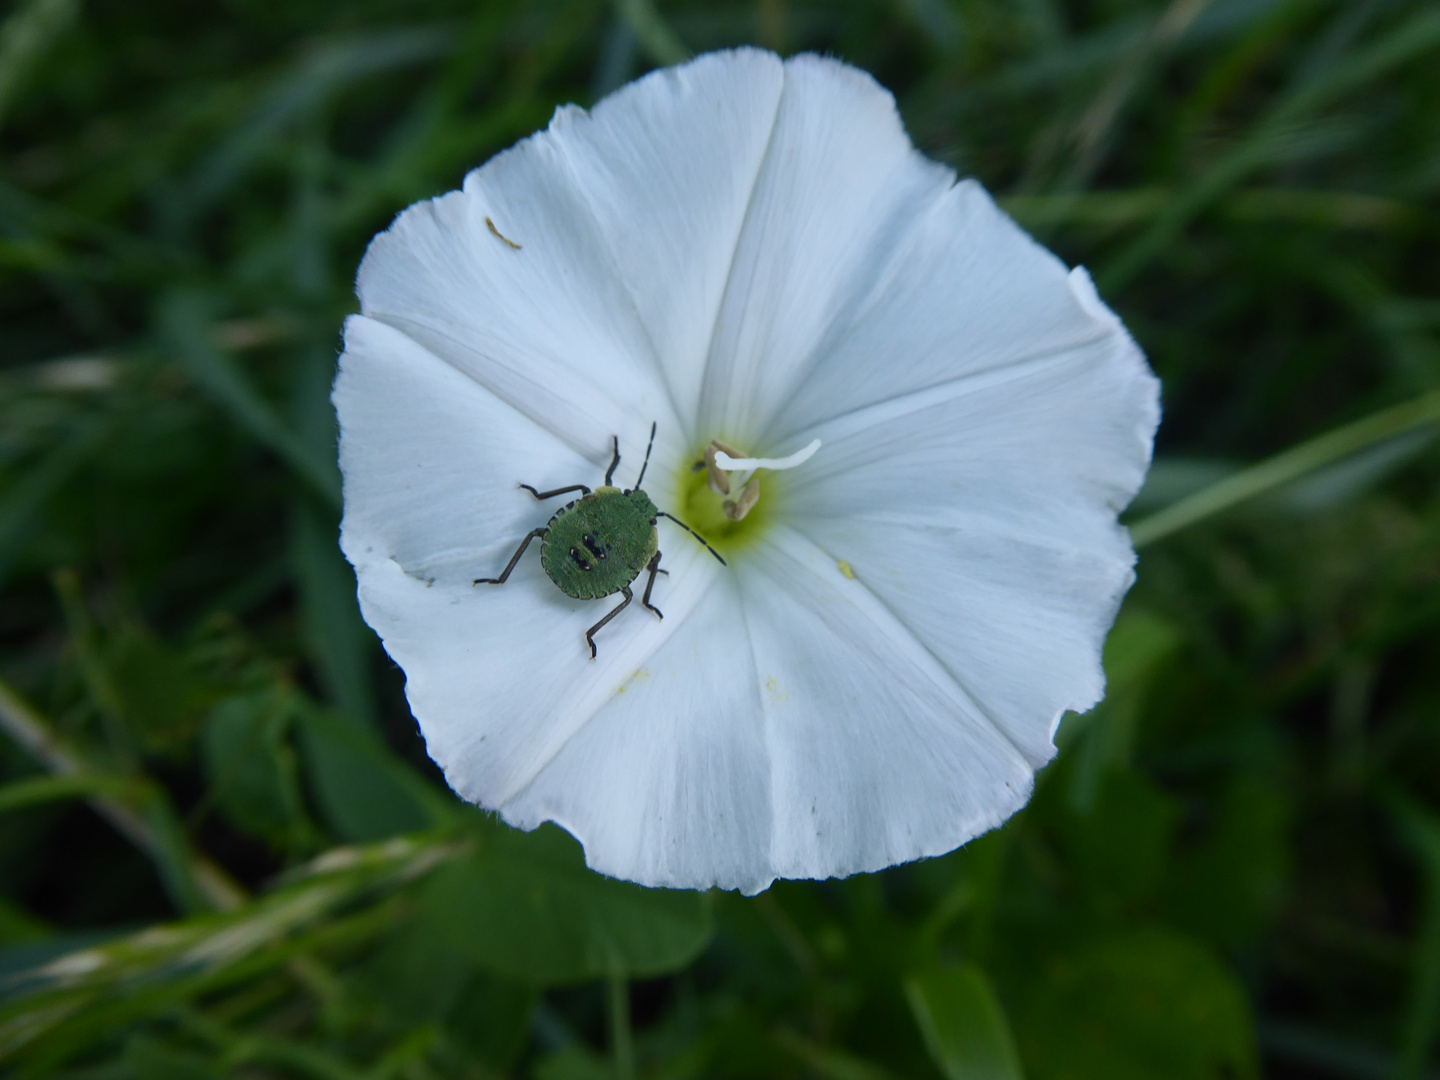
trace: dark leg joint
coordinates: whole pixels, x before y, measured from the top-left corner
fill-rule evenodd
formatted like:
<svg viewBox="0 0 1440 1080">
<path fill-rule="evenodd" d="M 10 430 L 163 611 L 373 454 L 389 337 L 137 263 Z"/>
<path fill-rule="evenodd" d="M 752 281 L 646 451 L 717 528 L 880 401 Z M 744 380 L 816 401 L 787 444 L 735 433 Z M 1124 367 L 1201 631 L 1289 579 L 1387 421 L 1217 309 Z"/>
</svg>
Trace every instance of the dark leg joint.
<svg viewBox="0 0 1440 1080">
<path fill-rule="evenodd" d="M 659 568 L 661 553 L 657 551 L 647 565 L 649 575 L 642 599 L 642 606 L 650 610 L 663 620 L 663 613 L 649 601 L 657 573 L 669 573 Z"/>
<path fill-rule="evenodd" d="M 486 578 L 474 579 L 471 585 L 477 585 L 483 583 L 504 584 L 517 564 L 531 541 L 537 537 L 543 537 L 548 530 L 544 527 L 533 530 L 524 538 L 512 557 L 498 578 Z"/>
<path fill-rule="evenodd" d="M 629 586 L 623 588 L 624 599 L 618 606 L 603 617 L 586 632 L 586 640 L 590 647 L 592 661 L 597 655 L 597 650 L 593 635 L 608 623 L 631 602 L 633 596 Z"/>
</svg>

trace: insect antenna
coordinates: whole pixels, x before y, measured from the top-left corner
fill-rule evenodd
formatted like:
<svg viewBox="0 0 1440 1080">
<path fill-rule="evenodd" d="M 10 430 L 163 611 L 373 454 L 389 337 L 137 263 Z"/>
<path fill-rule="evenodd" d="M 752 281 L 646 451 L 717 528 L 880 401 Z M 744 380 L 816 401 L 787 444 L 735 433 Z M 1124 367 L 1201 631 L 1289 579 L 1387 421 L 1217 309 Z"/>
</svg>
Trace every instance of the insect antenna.
<svg viewBox="0 0 1440 1080">
<path fill-rule="evenodd" d="M 652 422 L 652 426 L 650 434 L 649 441 L 640 473 L 635 484 L 635 491 L 641 488 L 645 472 L 648 465 L 648 461 L 652 448 L 657 426 L 657 422 Z"/>
<path fill-rule="evenodd" d="M 728 565 L 715 549 L 709 545 L 707 541 L 682 521 L 674 516 L 662 511 L 657 511 L 657 515 L 665 517 L 679 525 L 683 528 L 699 541 L 722 565 Z"/>
</svg>

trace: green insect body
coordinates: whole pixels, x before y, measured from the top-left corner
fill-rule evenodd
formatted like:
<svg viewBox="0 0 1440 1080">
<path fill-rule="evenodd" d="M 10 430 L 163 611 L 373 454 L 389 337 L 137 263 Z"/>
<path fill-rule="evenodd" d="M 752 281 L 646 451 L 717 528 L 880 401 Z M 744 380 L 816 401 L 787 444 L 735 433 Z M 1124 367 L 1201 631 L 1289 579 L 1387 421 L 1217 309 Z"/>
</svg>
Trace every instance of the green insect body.
<svg viewBox="0 0 1440 1080">
<path fill-rule="evenodd" d="M 594 599 L 617 593 L 634 581 L 658 551 L 657 509 L 643 490 L 625 491 L 612 487 L 602 487 L 559 509 L 550 519 L 541 547 L 541 561 L 546 574 L 565 594 L 578 599 Z"/>
<path fill-rule="evenodd" d="M 650 601 L 656 575 L 667 572 L 659 568 L 657 521 L 662 515 L 689 531 L 724 565 L 724 559 L 684 523 L 656 507 L 641 487 L 657 427 L 652 423 L 650 440 L 635 488 L 622 490 L 610 485 L 619 460 L 618 437 L 614 438 L 614 453 L 602 487 L 594 491 L 581 483 L 543 492 L 527 484 L 519 484 L 539 501 L 577 490 L 584 494 L 556 511 L 547 524 L 528 533 L 498 578 L 474 580 L 474 584 L 504 584 L 533 539 L 541 538 L 541 562 L 547 576 L 566 594 L 577 599 L 596 599 L 619 592 L 625 599 L 585 632 L 593 660 L 597 653 L 593 635 L 632 602 L 631 585 L 643 570 L 650 571 L 640 603 L 660 618 L 664 616 Z"/>
</svg>

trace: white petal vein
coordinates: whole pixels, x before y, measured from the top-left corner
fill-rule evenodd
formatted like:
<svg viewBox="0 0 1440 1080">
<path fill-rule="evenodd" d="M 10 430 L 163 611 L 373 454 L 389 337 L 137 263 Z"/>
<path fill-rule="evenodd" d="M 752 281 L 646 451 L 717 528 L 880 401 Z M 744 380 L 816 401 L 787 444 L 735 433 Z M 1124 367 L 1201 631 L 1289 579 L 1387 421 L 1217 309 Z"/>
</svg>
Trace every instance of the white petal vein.
<svg viewBox="0 0 1440 1080">
<path fill-rule="evenodd" d="M 932 662 L 921 666 L 927 676 L 948 695 L 957 698 L 963 707 L 984 720 L 994 734 L 1014 751 L 1017 761 L 1025 763 L 1026 755 L 1004 727 L 982 706 L 960 678 L 884 597 L 867 583 L 858 579 L 847 579 L 847 587 L 850 591 L 864 594 L 870 600 L 869 607 L 861 606 L 872 627 L 881 635 L 893 639 L 903 638 L 903 644 L 909 647 L 908 651 L 921 653 Z M 839 565 L 839 557 L 794 525 L 777 526 L 777 532 L 789 533 L 792 538 L 823 553 L 831 565 Z M 882 612 L 886 618 L 875 618 Z"/>
</svg>

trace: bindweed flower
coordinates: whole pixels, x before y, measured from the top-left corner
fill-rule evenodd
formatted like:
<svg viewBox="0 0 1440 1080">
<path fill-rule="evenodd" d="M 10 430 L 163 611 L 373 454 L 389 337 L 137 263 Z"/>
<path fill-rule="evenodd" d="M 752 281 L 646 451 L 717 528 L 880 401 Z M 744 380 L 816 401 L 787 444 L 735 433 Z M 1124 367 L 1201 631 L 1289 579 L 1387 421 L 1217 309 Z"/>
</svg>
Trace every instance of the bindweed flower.
<svg viewBox="0 0 1440 1080">
<path fill-rule="evenodd" d="M 1025 802 L 1064 710 L 1086 710 L 1102 696 L 1101 641 L 1132 578 L 1133 550 L 1115 518 L 1142 482 L 1158 417 L 1157 384 L 1138 349 L 1079 268 L 1070 272 L 1001 213 L 981 188 L 921 156 L 907 140 L 891 97 L 863 72 L 831 60 L 740 49 L 643 77 L 591 109 L 560 108 L 550 126 L 467 175 L 462 190 L 411 207 L 371 244 L 358 275 L 362 313 L 349 319 L 335 392 L 346 492 L 341 546 L 357 571 L 363 614 L 407 676 L 407 696 L 433 756 L 457 792 L 524 829 L 552 819 L 580 839 L 593 869 L 646 884 L 761 890 L 776 878 L 841 876 L 948 851 L 1001 822 Z M 572 600 L 553 585 L 532 550 L 502 587 L 473 582 L 498 575 L 522 538 L 558 508 L 519 487 L 599 486 L 618 435 L 617 487 L 634 487 L 653 421 L 658 431 L 643 488 L 656 505 L 692 527 L 727 559 L 726 567 L 666 518 L 657 525 L 664 570 L 653 593 L 663 621 L 636 603 L 599 632 L 593 662 L 583 633 L 620 598 Z"/>
</svg>

